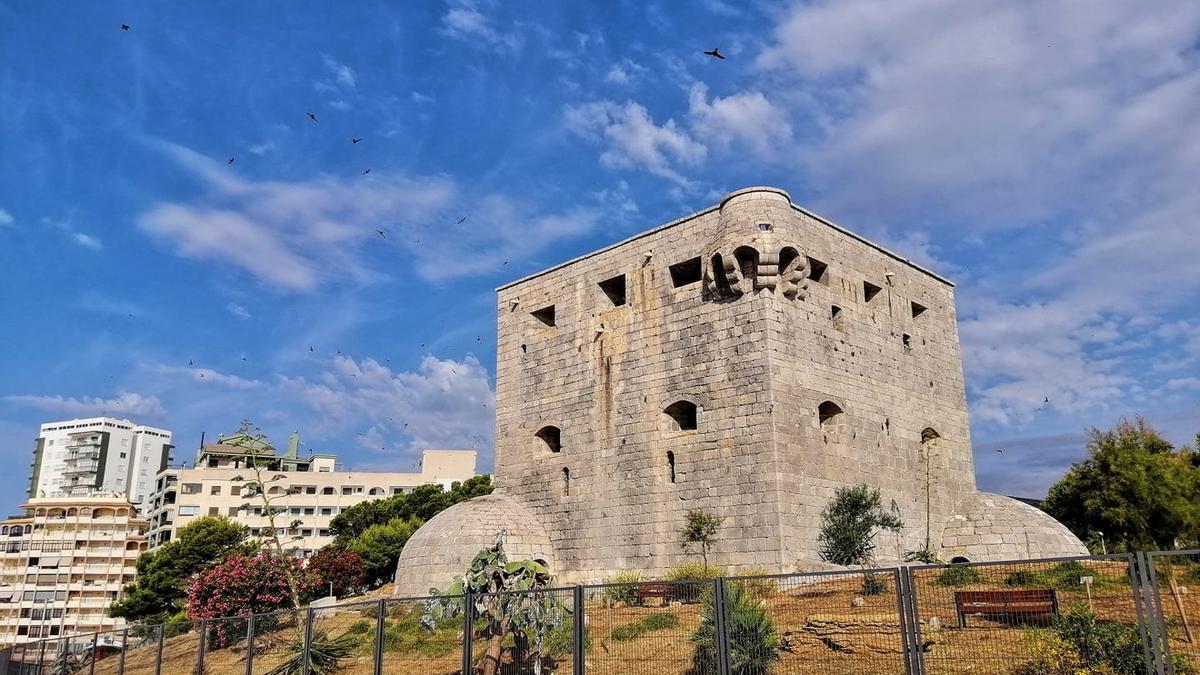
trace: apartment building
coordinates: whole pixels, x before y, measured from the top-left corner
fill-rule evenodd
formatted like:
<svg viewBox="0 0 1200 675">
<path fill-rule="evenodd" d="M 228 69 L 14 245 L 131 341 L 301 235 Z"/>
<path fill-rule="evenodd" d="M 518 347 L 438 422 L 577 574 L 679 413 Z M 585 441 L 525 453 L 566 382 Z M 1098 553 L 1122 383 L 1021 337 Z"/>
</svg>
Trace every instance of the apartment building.
<svg viewBox="0 0 1200 675">
<path fill-rule="evenodd" d="M 52 637 L 120 630 L 125 620 L 108 617 L 109 604 L 121 598 L 124 586 L 134 580 L 137 558 L 146 547 L 146 521 L 138 517 L 135 506 L 120 494 L 76 497 L 33 498 L 21 505 L 29 515 L 0 521 L 0 646 Z M 119 633 L 111 633 L 101 637 L 101 644 L 119 644 Z"/>
<path fill-rule="evenodd" d="M 171 459 L 172 435 L 168 430 L 137 424 L 129 420 L 109 416 L 42 423 L 33 453 L 28 493 L 29 498 L 82 496 L 97 492 L 126 493 L 131 501 L 140 508 L 153 487 L 155 475 L 167 467 Z"/>
<path fill-rule="evenodd" d="M 170 469 L 158 473 L 149 504 L 149 546 L 153 548 L 172 539 L 179 528 L 202 516 L 226 516 L 248 526 L 253 537 L 268 537 L 271 529 L 267 508 L 275 511 L 275 529 L 282 541 L 300 557 L 308 557 L 333 540 L 328 523 L 341 511 L 362 502 L 410 492 L 423 484 L 441 484 L 444 488 L 475 476 L 476 452 L 471 450 L 424 450 L 418 472 L 339 471 L 335 455 L 322 454 L 299 456 L 299 434 L 292 434 L 287 450 L 280 455 L 269 443 L 242 433 L 219 437 L 216 443 L 204 445 L 199 451 L 194 468 Z M 266 496 L 252 496 L 246 485 L 260 481 L 266 486 Z"/>
</svg>

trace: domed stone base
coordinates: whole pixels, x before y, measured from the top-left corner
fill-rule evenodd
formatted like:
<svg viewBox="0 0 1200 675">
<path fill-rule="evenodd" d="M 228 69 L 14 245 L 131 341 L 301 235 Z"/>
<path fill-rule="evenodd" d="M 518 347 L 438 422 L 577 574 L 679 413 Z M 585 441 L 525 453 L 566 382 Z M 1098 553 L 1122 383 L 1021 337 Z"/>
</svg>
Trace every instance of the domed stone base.
<svg viewBox="0 0 1200 675">
<path fill-rule="evenodd" d="M 480 551 L 491 546 L 501 531 L 506 532 L 505 551 L 510 560 L 535 559 L 544 561 L 553 574 L 558 572 L 550 539 L 544 527 L 522 504 L 505 494 L 494 493 L 460 503 L 440 513 L 417 530 L 404 547 L 397 564 L 395 579 L 395 595 L 405 597 L 428 596 L 432 587 L 442 591 L 467 570 L 471 562 Z"/>
<path fill-rule="evenodd" d="M 1089 550 L 1066 527 L 1041 510 L 1019 501 L 992 493 L 978 492 L 967 496 L 955 515 L 945 525 L 939 557 L 948 561 L 958 557 L 974 562 L 1087 555 Z"/>
</svg>

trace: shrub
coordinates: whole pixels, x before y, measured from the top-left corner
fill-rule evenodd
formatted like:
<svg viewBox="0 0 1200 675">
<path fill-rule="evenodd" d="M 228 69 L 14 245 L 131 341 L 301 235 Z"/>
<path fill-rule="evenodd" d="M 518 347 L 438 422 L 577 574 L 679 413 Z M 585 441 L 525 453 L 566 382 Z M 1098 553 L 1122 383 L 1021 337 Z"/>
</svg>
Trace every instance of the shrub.
<svg viewBox="0 0 1200 675">
<path fill-rule="evenodd" d="M 604 596 L 615 602 L 624 602 L 628 604 L 633 604 L 636 600 L 635 588 L 630 584 L 635 584 L 642 581 L 642 577 L 640 573 L 636 571 L 621 571 L 604 581 L 605 584 L 628 584 L 620 586 L 613 586 L 605 588 L 603 592 Z"/>
<path fill-rule="evenodd" d="M 645 617 L 641 623 L 649 630 L 662 630 L 677 627 L 680 622 L 678 615 L 670 612 L 656 612 Z"/>
<path fill-rule="evenodd" d="M 970 567 L 947 567 L 940 572 L 936 578 L 935 583 L 938 585 L 948 587 L 959 587 L 975 583 L 979 583 L 983 581 L 982 575 L 977 568 Z"/>
<path fill-rule="evenodd" d="M 364 562 L 362 557 L 353 551 L 326 547 L 318 552 L 308 560 L 306 568 L 314 577 L 315 593 L 322 595 L 326 593 L 339 597 L 356 593 L 364 587 Z"/>
<path fill-rule="evenodd" d="M 1004 578 L 1003 582 L 1006 586 L 1015 587 L 1022 587 L 1038 585 L 1039 581 L 1037 574 L 1030 570 L 1018 570 L 1009 574 Z"/>
<path fill-rule="evenodd" d="M 863 574 L 861 593 L 865 596 L 869 596 L 880 595 L 886 593 L 888 589 L 885 577 L 869 571 Z"/>
<path fill-rule="evenodd" d="M 366 620 L 360 620 L 350 625 L 347 630 L 347 633 L 352 634 L 365 634 L 373 631 L 374 627 L 373 622 Z"/>
<path fill-rule="evenodd" d="M 235 555 L 199 574 L 188 589 L 188 616 L 192 619 L 218 618 L 244 616 L 250 613 L 264 613 L 292 607 L 292 599 L 287 574 L 292 573 L 302 584 L 302 596 L 311 592 L 311 577 L 301 569 L 299 561 L 263 552 L 254 557 Z M 239 637 L 244 628 L 239 628 L 236 622 L 219 622 L 214 628 L 218 645 L 229 644 L 229 640 Z"/>
<path fill-rule="evenodd" d="M 1014 675 L 1077 675 L 1088 672 L 1080 656 L 1069 643 L 1052 631 L 1037 630 L 1029 634 L 1029 651 L 1031 658 L 1014 671 Z"/>
<path fill-rule="evenodd" d="M 776 594 L 779 590 L 777 578 L 764 578 L 771 574 L 768 570 L 753 568 L 743 572 L 741 576 L 735 580 L 731 580 L 731 583 L 735 583 L 743 587 L 749 594 L 758 599 L 766 599 Z"/>
<path fill-rule="evenodd" d="M 1056 620 L 1049 638 L 1043 636 L 1040 651 L 1035 650 L 1035 661 L 1041 657 L 1046 663 L 1038 663 L 1024 672 L 1056 675 L 1060 673 L 1091 672 L 1110 673 L 1114 675 L 1142 675 L 1146 672 L 1139 626 L 1100 620 L 1086 605 L 1076 604 Z M 1179 675 L 1188 675 L 1196 673 L 1190 658 L 1177 654 L 1174 659 L 1175 672 Z M 1045 669 L 1056 664 L 1064 668 L 1079 663 L 1086 669 L 1059 671 Z M 1064 653 L 1064 644 L 1071 653 Z"/>
<path fill-rule="evenodd" d="M 680 622 L 678 615 L 668 612 L 658 612 L 646 616 L 638 621 L 613 628 L 610 634 L 611 639 L 615 641 L 626 641 L 635 639 L 653 631 L 677 627 Z"/>
<path fill-rule="evenodd" d="M 706 567 L 701 564 L 688 562 L 678 565 L 670 569 L 665 577 L 669 581 L 700 581 L 725 576 L 724 568 L 710 566 Z M 711 588 L 711 584 L 690 584 L 683 583 L 672 585 L 669 599 L 690 604 L 698 602 L 707 588 Z"/>
<path fill-rule="evenodd" d="M 779 659 L 779 652 L 783 644 L 763 603 L 738 586 L 726 586 L 725 596 L 730 672 L 735 675 L 756 675 L 768 672 Z M 710 591 L 705 593 L 703 600 L 701 625 L 691 639 L 694 647 L 693 664 L 695 672 L 716 672 L 716 629 L 714 616 L 715 594 Z"/>
</svg>

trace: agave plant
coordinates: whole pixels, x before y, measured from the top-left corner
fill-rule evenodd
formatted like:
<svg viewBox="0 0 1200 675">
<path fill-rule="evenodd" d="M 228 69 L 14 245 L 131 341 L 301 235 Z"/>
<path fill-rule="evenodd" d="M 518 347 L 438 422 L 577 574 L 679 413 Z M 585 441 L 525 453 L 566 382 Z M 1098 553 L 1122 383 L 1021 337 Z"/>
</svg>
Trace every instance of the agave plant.
<svg viewBox="0 0 1200 675">
<path fill-rule="evenodd" d="M 313 630 L 308 653 L 308 672 L 312 675 L 328 675 L 337 671 L 342 661 L 349 657 L 357 646 L 357 640 L 354 635 L 347 633 L 331 639 L 325 631 Z M 303 633 L 299 633 L 286 647 L 287 660 L 269 671 L 266 675 L 295 675 L 304 672 L 305 654 Z"/>
</svg>

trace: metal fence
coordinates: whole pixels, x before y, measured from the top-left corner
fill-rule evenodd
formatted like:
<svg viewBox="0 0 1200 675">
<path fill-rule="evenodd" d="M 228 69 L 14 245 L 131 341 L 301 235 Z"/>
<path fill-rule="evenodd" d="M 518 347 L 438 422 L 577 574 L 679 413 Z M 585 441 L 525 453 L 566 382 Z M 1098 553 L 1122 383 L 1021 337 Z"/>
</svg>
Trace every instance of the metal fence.
<svg viewBox="0 0 1200 675">
<path fill-rule="evenodd" d="M 956 675 L 970 673 L 1034 674 L 1088 672 L 1186 675 L 1200 670 L 1200 550 L 1000 562 L 924 565 L 862 570 L 696 580 L 597 584 L 519 593 L 384 599 L 293 611 L 166 624 L 30 642 L 0 652 L 0 672 L 16 675 L 165 675 L 211 673 L 223 675 L 311 675 L 334 652 L 338 673 L 440 675 L 471 673 L 571 675 L 676 674 L 680 675 L 853 674 Z"/>
</svg>

